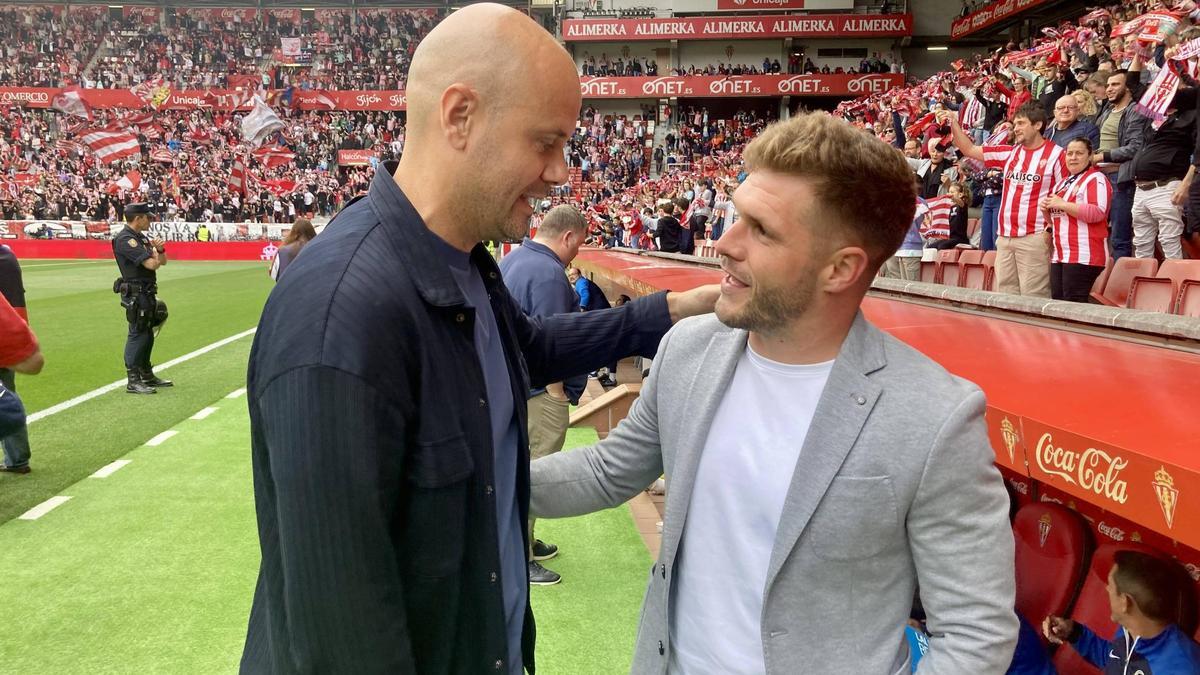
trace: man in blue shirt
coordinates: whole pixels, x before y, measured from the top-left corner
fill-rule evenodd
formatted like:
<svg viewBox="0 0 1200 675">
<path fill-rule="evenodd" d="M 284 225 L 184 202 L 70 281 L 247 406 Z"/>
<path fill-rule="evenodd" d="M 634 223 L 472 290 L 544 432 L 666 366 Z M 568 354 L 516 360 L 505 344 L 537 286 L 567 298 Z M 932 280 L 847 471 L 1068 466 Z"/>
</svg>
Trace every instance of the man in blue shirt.
<svg viewBox="0 0 1200 675">
<path fill-rule="evenodd" d="M 1078 100 L 1072 95 L 1068 94 L 1058 99 L 1055 104 L 1054 111 L 1054 122 L 1048 125 L 1043 134 L 1046 139 L 1065 149 L 1070 142 L 1077 138 L 1086 138 L 1091 142 L 1093 148 L 1098 148 L 1100 143 L 1100 130 L 1096 125 L 1088 121 L 1079 119 L 1080 108 Z"/>
<path fill-rule="evenodd" d="M 561 205 L 549 210 L 533 238 L 526 237 L 521 246 L 504 257 L 499 266 L 510 293 L 529 317 L 538 318 L 580 311 L 580 301 L 565 274 L 565 267 L 576 255 L 586 236 L 586 221 L 578 209 L 569 205 Z M 528 430 L 531 461 L 561 450 L 569 424 L 569 406 L 577 403 L 586 386 L 587 377 L 585 373 L 529 391 L 528 410 Z M 534 537 L 534 519 L 529 519 L 529 583 L 536 585 L 553 585 L 561 580 L 560 575 L 544 567 L 540 562 L 557 556 L 558 546 L 542 542 Z"/>
<path fill-rule="evenodd" d="M 1088 661 L 1108 675 L 1140 673 L 1144 675 L 1170 675 L 1200 672 L 1200 647 L 1177 626 L 1180 587 L 1174 563 L 1139 551 L 1123 550 L 1116 553 L 1108 578 L 1107 590 L 1113 619 L 1119 626 L 1110 643 L 1084 625 L 1061 617 L 1047 617 L 1042 625 L 1045 636 L 1052 644 L 1067 643 Z"/>
</svg>

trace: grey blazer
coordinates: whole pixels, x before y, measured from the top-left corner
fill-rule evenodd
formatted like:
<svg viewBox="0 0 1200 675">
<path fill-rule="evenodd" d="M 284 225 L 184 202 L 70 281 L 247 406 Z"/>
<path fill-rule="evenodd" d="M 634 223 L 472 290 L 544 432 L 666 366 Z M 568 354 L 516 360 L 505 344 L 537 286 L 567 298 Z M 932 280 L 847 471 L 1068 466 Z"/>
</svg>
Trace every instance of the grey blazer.
<svg viewBox="0 0 1200 675">
<path fill-rule="evenodd" d="M 920 664 L 921 675 L 1004 674 L 1012 657 L 1018 629 L 1015 613 L 1014 544 L 1008 521 L 1009 502 L 986 435 L 983 394 L 975 385 L 953 376 L 925 356 L 875 328 L 859 314 L 837 357 L 797 462 L 770 559 L 762 613 L 762 645 L 768 674 L 820 673 L 861 675 L 909 673 L 910 655 L 902 634 L 918 583 L 931 634 L 930 650 Z M 690 503 L 696 468 L 713 417 L 747 342 L 747 332 L 723 326 L 712 314 L 682 321 L 665 336 L 639 398 L 624 421 L 598 445 L 546 457 L 532 463 L 532 514 L 543 517 L 573 516 L 623 504 L 665 472 L 668 488 L 660 558 L 650 571 L 632 666 L 634 675 L 665 674 L 670 653 L 669 615 L 674 566 Z"/>
</svg>

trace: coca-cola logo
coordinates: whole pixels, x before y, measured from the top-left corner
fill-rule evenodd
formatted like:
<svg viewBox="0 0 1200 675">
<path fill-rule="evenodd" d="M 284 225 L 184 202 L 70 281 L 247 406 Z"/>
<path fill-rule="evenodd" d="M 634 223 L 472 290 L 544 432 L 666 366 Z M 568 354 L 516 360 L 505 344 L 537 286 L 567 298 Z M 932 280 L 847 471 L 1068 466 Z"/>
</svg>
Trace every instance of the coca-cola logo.
<svg viewBox="0 0 1200 675">
<path fill-rule="evenodd" d="M 1081 453 L 1064 447 L 1055 447 L 1051 433 L 1044 433 L 1038 442 L 1035 457 L 1039 469 L 1049 475 L 1123 505 L 1128 500 L 1127 483 L 1119 477 L 1122 470 L 1130 463 L 1119 456 L 1113 456 L 1098 448 L 1088 448 Z"/>
<path fill-rule="evenodd" d="M 880 93 L 889 90 L 890 79 L 886 78 L 877 77 L 869 75 L 852 78 L 847 85 L 847 89 L 850 94 L 859 94 Z"/>
<path fill-rule="evenodd" d="M 382 102 L 382 98 L 374 94 L 360 94 L 356 96 L 356 103 L 360 106 L 368 106 Z"/>
<path fill-rule="evenodd" d="M 1044 495 L 1040 495 L 1040 502 L 1053 503 L 1063 505 L 1063 503 L 1060 499 L 1043 494 Z"/>
<path fill-rule="evenodd" d="M 736 79 L 722 79 L 710 82 L 710 93 L 717 95 L 742 95 L 756 93 L 750 80 Z"/>
<path fill-rule="evenodd" d="M 1125 538 L 1125 532 L 1117 526 L 1108 525 L 1103 521 L 1101 521 L 1097 528 L 1100 533 L 1116 541 L 1123 541 Z"/>
<path fill-rule="evenodd" d="M 1029 493 L 1029 484 L 1026 482 L 1009 479 L 1008 483 L 1012 487 L 1014 491 L 1027 496 Z"/>
<path fill-rule="evenodd" d="M 2 91 L 0 94 L 0 102 L 7 103 L 13 103 L 48 104 L 50 100 L 49 93 L 44 91 Z"/>
<path fill-rule="evenodd" d="M 822 89 L 821 84 L 819 79 L 809 75 L 799 75 L 782 79 L 778 84 L 779 93 L 782 95 L 801 94 L 812 94 L 821 93 Z"/>
<path fill-rule="evenodd" d="M 618 83 L 614 80 L 606 78 L 595 78 L 588 80 L 581 80 L 580 84 L 581 90 L 581 95 L 586 98 L 591 97 L 599 97 L 616 95 L 618 92 Z"/>
<path fill-rule="evenodd" d="M 1188 563 L 1183 566 L 1193 581 L 1200 582 L 1200 567 L 1192 563 Z"/>
</svg>

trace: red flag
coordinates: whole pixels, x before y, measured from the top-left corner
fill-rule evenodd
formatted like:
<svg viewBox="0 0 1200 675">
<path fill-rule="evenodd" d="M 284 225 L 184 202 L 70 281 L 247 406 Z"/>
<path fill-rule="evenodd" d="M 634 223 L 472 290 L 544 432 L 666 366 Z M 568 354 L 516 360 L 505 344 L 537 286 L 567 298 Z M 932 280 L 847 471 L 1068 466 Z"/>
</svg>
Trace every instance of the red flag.
<svg viewBox="0 0 1200 675">
<path fill-rule="evenodd" d="M 252 153 L 263 164 L 265 168 L 273 168 L 277 166 L 282 166 L 290 163 L 295 159 L 296 155 L 283 146 L 277 145 L 271 145 L 260 148 Z"/>
<path fill-rule="evenodd" d="M 949 195 L 945 195 L 927 199 L 926 204 L 929 213 L 919 228 L 921 236 L 925 238 L 940 239 L 949 238 L 949 216 L 954 203 Z"/>
<path fill-rule="evenodd" d="M 133 192 L 137 190 L 141 183 L 141 178 L 140 173 L 136 170 L 131 170 L 125 176 L 110 184 L 106 190 L 109 194 L 116 194 L 122 190 Z"/>
<path fill-rule="evenodd" d="M 230 174 L 230 178 L 228 182 L 228 186 L 234 193 L 245 195 L 246 191 L 246 167 L 245 160 L 239 157 L 233 164 Z"/>
<path fill-rule="evenodd" d="M 296 191 L 298 185 L 295 181 L 283 179 L 275 179 L 262 182 L 263 186 L 267 188 L 271 193 L 278 197 L 284 197 L 289 195 Z"/>
<path fill-rule="evenodd" d="M 92 117 L 91 108 L 83 98 L 79 87 L 70 87 L 65 89 L 59 94 L 52 99 L 52 108 L 70 116 L 78 117 L 84 119 L 90 120 Z"/>
<path fill-rule="evenodd" d="M 119 159 L 140 154 L 140 146 L 135 136 L 127 131 L 99 130 L 89 130 L 82 133 L 79 140 L 91 148 L 96 155 L 98 160 L 103 163 L 110 163 Z"/>
</svg>

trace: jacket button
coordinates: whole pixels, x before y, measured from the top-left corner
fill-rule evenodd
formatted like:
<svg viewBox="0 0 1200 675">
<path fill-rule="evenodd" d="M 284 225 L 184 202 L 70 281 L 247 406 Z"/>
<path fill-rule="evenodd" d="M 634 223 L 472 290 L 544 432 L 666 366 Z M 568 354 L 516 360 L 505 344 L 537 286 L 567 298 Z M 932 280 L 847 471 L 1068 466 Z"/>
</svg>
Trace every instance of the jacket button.
<svg viewBox="0 0 1200 675">
<path fill-rule="evenodd" d="M 501 659 L 497 659 L 494 664 L 494 669 L 497 670 L 501 670 L 503 667 L 503 660 Z"/>
<path fill-rule="evenodd" d="M 494 490 L 491 484 L 485 486 L 485 494 L 491 496 Z"/>
<path fill-rule="evenodd" d="M 496 582 L 498 577 L 496 573 L 495 572 L 491 572 L 489 576 L 489 578 L 491 583 L 495 583 Z"/>
<path fill-rule="evenodd" d="M 855 402 L 860 406 L 865 405 L 866 401 L 865 397 L 861 395 L 857 395 L 855 398 Z"/>
<path fill-rule="evenodd" d="M 486 398 L 482 397 L 478 399 L 478 404 L 481 408 L 487 406 L 487 402 Z"/>
<path fill-rule="evenodd" d="M 455 318 L 456 322 L 461 323 L 465 321 L 465 314 L 461 313 L 458 313 Z"/>
<path fill-rule="evenodd" d="M 495 280 L 498 276 L 496 272 L 492 271 L 494 272 L 489 272 L 489 279 Z"/>
<path fill-rule="evenodd" d="M 663 643 L 660 639 L 660 641 L 658 641 L 658 651 L 660 655 L 661 655 L 665 654 L 665 648 Z"/>
<path fill-rule="evenodd" d="M 665 563 L 661 565 L 661 575 L 663 579 L 666 579 L 667 571 L 667 569 Z"/>
</svg>

